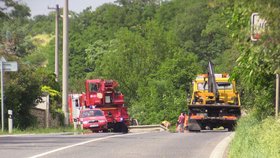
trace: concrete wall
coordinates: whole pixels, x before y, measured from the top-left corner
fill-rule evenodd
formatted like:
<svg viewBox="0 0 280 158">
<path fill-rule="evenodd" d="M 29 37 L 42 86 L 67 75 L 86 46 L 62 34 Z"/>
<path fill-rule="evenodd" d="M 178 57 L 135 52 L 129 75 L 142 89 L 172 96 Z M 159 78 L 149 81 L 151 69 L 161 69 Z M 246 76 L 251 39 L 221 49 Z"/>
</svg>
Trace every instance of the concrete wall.
<svg viewBox="0 0 280 158">
<path fill-rule="evenodd" d="M 34 109 L 31 109 L 30 113 L 37 118 L 37 127 L 40 128 L 45 128 L 47 127 L 46 122 L 46 114 L 45 110 L 36 108 L 32 108 Z M 49 123 L 49 127 L 59 127 L 60 125 L 60 121 L 58 116 L 56 116 L 53 118 L 51 114 L 49 114 L 49 118 L 48 123 Z"/>
</svg>

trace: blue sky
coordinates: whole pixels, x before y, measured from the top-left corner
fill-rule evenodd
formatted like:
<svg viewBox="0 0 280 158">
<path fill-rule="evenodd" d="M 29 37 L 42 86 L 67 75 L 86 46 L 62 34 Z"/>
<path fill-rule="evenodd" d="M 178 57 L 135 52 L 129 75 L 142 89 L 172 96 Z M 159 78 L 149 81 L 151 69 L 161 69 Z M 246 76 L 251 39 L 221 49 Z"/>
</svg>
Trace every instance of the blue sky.
<svg viewBox="0 0 280 158">
<path fill-rule="evenodd" d="M 50 7 L 55 7 L 57 3 L 61 7 L 65 6 L 64 5 L 64 1 L 66 0 L 20 0 L 20 3 L 25 3 L 31 10 L 32 17 L 36 15 L 43 15 L 41 14 L 47 15 L 51 10 L 48 9 L 48 5 Z M 90 6 L 92 6 L 92 8 L 95 8 L 105 3 L 112 3 L 116 0 L 68 0 L 69 5 L 69 9 L 78 13 L 82 11 L 86 8 Z"/>
</svg>

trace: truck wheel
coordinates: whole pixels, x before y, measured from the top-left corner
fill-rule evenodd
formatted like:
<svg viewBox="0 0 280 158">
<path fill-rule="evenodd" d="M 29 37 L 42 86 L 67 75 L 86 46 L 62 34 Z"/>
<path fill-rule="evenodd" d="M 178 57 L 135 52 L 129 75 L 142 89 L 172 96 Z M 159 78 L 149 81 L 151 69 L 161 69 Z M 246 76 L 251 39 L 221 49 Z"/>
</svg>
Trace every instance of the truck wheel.
<svg viewBox="0 0 280 158">
<path fill-rule="evenodd" d="M 126 124 L 122 122 L 119 122 L 115 124 L 113 130 L 115 132 L 129 133 L 128 132 L 128 128 Z"/>
<path fill-rule="evenodd" d="M 206 130 L 208 127 L 204 125 L 200 125 L 201 129 L 202 130 Z"/>
<path fill-rule="evenodd" d="M 202 130 L 201 126 L 197 120 L 190 119 L 188 125 L 188 130 L 191 132 L 200 132 Z"/>
<path fill-rule="evenodd" d="M 202 130 L 200 130 L 189 128 L 188 131 L 191 132 L 200 132 Z"/>
<path fill-rule="evenodd" d="M 229 131 L 234 131 L 235 130 L 234 125 L 231 125 L 227 127 L 228 131 L 231 132 Z"/>
<path fill-rule="evenodd" d="M 128 133 L 128 128 L 126 124 L 124 123 L 120 123 L 122 124 L 121 128 L 122 127 L 121 129 L 122 133 Z"/>
<path fill-rule="evenodd" d="M 116 132 L 121 132 L 121 124 L 119 123 L 115 123 L 113 127 L 113 131 Z"/>
</svg>

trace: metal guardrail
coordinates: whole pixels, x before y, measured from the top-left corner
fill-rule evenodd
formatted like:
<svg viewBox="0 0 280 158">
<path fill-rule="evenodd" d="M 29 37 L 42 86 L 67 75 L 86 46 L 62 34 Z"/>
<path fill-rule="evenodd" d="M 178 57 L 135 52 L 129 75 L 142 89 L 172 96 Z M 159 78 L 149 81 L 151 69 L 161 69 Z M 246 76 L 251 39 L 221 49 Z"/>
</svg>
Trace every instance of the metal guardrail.
<svg viewBox="0 0 280 158">
<path fill-rule="evenodd" d="M 129 131 L 168 131 L 168 129 L 164 126 L 157 124 L 159 125 L 136 125 L 127 127 L 129 128 Z"/>
</svg>

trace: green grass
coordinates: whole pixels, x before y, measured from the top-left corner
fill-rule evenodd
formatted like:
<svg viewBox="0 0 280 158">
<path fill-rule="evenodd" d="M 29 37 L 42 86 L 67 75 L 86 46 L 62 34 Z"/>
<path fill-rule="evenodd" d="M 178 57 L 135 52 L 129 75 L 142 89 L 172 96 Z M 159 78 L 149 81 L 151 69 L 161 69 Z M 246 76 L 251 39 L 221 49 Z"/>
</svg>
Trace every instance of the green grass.
<svg viewBox="0 0 280 158">
<path fill-rule="evenodd" d="M 236 133 L 234 138 L 230 145 L 229 154 L 229 158 L 256 158 L 280 158 L 280 120 L 275 119 L 270 117 L 259 122 L 256 118 L 250 115 L 245 117 L 244 117 L 239 120 L 238 125 L 236 129 Z"/>
<path fill-rule="evenodd" d="M 36 134 L 53 133 L 60 133 L 73 132 L 84 132 L 84 130 L 79 129 L 78 127 L 76 131 L 74 131 L 74 130 L 73 126 L 70 126 L 66 127 L 50 128 L 29 128 L 24 130 L 14 129 L 13 130 L 12 134 Z M 7 130 L 4 130 L 4 132 L 0 132 L 0 135 L 5 135 L 9 134 L 10 135 Z"/>
<path fill-rule="evenodd" d="M 174 125 L 169 127 L 169 132 L 174 133 L 178 132 L 176 130 L 176 126 Z"/>
</svg>

